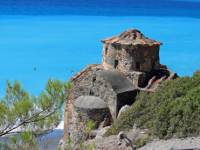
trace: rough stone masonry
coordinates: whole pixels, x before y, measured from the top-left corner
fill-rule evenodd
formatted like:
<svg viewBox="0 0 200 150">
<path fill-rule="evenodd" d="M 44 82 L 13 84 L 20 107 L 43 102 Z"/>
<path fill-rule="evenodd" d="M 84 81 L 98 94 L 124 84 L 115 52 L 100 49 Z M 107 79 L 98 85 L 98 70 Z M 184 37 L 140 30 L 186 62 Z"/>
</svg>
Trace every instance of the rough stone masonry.
<svg viewBox="0 0 200 150">
<path fill-rule="evenodd" d="M 98 64 L 90 65 L 75 75 L 71 80 L 73 85 L 68 98 L 65 110 L 65 120 L 64 139 L 65 141 L 69 135 L 76 141 L 81 128 L 81 124 L 85 124 L 89 118 L 95 122 L 95 128 L 98 129 L 108 126 L 116 119 L 121 108 L 125 105 L 132 105 L 138 92 L 142 90 L 145 91 L 150 92 L 154 92 L 158 85 L 165 80 L 170 80 L 175 78 L 178 76 L 169 70 L 166 66 L 160 64 L 159 53 L 161 43 L 146 37 L 137 29 L 132 29 L 122 33 L 118 36 L 116 36 L 103 40 L 103 53 L 102 64 Z"/>
</svg>

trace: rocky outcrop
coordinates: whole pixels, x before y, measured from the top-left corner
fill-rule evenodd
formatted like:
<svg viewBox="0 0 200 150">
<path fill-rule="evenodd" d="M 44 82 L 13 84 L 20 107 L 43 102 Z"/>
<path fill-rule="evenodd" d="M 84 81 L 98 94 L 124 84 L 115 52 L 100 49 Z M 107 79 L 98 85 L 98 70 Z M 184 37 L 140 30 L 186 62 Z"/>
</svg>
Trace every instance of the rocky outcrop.
<svg viewBox="0 0 200 150">
<path fill-rule="evenodd" d="M 137 150 L 200 150 L 200 137 L 189 137 L 191 138 L 178 139 L 174 138 L 167 140 L 155 140 L 151 142 L 143 147 Z"/>
<path fill-rule="evenodd" d="M 123 113 L 129 109 L 131 107 L 128 105 L 124 105 L 120 110 L 117 117 L 119 118 L 121 115 Z"/>
<path fill-rule="evenodd" d="M 134 126 L 133 129 L 132 129 L 127 132 L 121 132 L 117 135 L 113 135 L 108 137 L 100 136 L 99 137 L 92 140 L 87 141 L 86 144 L 95 143 L 96 145 L 95 149 L 93 150 L 136 150 L 136 141 L 139 139 L 145 139 L 148 135 L 148 130 L 142 130 Z"/>
</svg>

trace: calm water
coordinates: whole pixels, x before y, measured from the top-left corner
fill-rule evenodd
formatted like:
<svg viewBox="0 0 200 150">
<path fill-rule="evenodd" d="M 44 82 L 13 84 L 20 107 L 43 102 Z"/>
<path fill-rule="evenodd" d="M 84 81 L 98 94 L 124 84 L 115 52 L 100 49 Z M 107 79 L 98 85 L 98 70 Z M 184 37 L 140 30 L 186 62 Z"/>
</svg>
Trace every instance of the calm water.
<svg viewBox="0 0 200 150">
<path fill-rule="evenodd" d="M 148 36 L 164 43 L 164 44 L 161 48 L 161 62 L 168 65 L 170 69 L 181 75 L 191 75 L 196 70 L 200 68 L 200 49 L 199 51 L 200 44 L 199 40 L 200 30 L 200 19 L 196 18 L 182 17 L 149 17 L 141 16 L 117 17 L 111 16 L 107 17 L 97 16 L 71 16 L 0 16 L 0 69 L 0 91 L 2 96 L 6 80 L 19 80 L 23 85 L 27 89 L 33 94 L 38 94 L 43 89 L 48 78 L 54 78 L 63 80 L 67 80 L 76 72 L 88 64 L 101 62 L 101 54 L 102 46 L 101 39 L 117 34 L 129 28 L 137 28 L 143 31 Z"/>
</svg>

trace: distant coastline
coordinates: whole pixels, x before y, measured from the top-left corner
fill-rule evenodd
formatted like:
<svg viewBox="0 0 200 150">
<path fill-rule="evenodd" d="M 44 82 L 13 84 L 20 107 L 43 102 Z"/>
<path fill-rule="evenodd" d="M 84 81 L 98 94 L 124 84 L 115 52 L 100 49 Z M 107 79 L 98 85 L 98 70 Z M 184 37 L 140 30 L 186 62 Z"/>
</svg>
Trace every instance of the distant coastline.
<svg viewBox="0 0 200 150">
<path fill-rule="evenodd" d="M 56 149 L 58 144 L 59 144 L 60 140 L 63 136 L 64 122 L 65 121 L 61 121 L 59 125 L 52 131 L 51 131 L 48 133 L 42 135 L 38 137 L 37 138 L 38 143 L 39 147 L 39 150 L 46 150 L 46 149 L 50 150 L 54 150 Z M 6 141 L 8 137 L 12 136 L 12 133 L 10 134 L 5 137 L 1 137 L 0 140 L 1 142 Z M 15 129 L 17 130 L 13 131 L 14 132 L 20 132 L 20 129 Z"/>
</svg>

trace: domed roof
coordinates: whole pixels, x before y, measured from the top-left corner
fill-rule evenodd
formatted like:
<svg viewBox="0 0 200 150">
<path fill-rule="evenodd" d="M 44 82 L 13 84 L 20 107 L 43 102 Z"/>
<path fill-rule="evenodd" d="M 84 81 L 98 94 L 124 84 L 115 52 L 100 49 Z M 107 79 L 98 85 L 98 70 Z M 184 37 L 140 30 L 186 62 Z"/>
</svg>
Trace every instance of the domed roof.
<svg viewBox="0 0 200 150">
<path fill-rule="evenodd" d="M 115 70 L 103 70 L 99 72 L 99 75 L 105 79 L 112 87 L 115 92 L 119 94 L 120 93 L 122 93 L 136 90 L 136 88 L 127 78 L 117 71 Z"/>
<path fill-rule="evenodd" d="M 100 98 L 95 96 L 81 96 L 77 98 L 74 103 L 74 106 L 78 108 L 85 109 L 102 109 L 107 108 L 107 106 L 105 102 Z"/>
<path fill-rule="evenodd" d="M 155 45 L 159 45 L 163 44 L 159 42 L 152 39 L 150 39 L 144 36 L 142 32 L 136 29 L 131 29 L 122 33 L 118 36 L 114 36 L 114 37 L 103 40 L 102 41 L 103 43 L 108 44 L 125 45 L 134 45 L 132 46 L 139 45 L 146 45 L 150 46 Z"/>
</svg>

